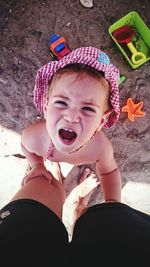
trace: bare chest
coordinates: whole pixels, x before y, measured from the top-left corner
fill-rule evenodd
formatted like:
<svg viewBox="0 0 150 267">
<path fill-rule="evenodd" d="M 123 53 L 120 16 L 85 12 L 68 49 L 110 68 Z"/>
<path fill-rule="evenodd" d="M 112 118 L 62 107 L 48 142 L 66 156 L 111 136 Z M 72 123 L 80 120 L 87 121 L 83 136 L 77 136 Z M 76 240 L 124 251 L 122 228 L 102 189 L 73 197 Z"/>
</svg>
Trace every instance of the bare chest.
<svg viewBox="0 0 150 267">
<path fill-rule="evenodd" d="M 62 153 L 58 151 L 54 148 L 53 149 L 51 153 L 49 153 L 48 158 L 48 160 L 56 162 L 64 162 L 75 165 L 80 165 L 89 163 L 93 163 L 97 161 L 98 157 L 97 149 L 92 145 L 94 144 L 89 144 L 91 145 L 85 146 L 77 151 L 70 154 Z M 99 152 L 100 154 L 100 151 Z"/>
</svg>

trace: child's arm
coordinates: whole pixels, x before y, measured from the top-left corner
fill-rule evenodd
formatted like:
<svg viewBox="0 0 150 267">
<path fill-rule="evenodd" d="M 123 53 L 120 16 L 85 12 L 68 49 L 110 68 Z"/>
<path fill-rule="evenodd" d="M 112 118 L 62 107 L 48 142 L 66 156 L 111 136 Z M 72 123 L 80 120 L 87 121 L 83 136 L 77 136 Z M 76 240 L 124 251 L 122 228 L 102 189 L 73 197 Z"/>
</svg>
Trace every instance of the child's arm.
<svg viewBox="0 0 150 267">
<path fill-rule="evenodd" d="M 30 125 L 23 130 L 21 137 L 21 147 L 23 152 L 27 159 L 28 163 L 32 169 L 33 165 L 34 165 L 39 163 L 44 164 L 43 156 L 40 155 L 42 155 L 41 150 L 42 152 L 42 144 L 41 140 L 43 140 L 42 136 L 43 137 L 41 132 L 40 131 L 41 127 L 42 129 L 42 124 L 41 122 L 37 122 Z"/>
<path fill-rule="evenodd" d="M 96 166 L 98 173 L 100 177 L 101 184 L 104 195 L 104 198 L 106 202 L 109 201 L 114 201 L 121 202 L 121 176 L 120 171 L 117 164 L 115 159 L 114 156 L 113 148 L 110 142 L 109 140 L 107 144 L 105 142 L 105 149 L 102 158 L 96 162 Z"/>
<path fill-rule="evenodd" d="M 100 173 L 100 171 L 98 171 L 99 175 L 100 175 L 100 179 L 102 188 L 104 195 L 105 202 L 110 201 L 114 201 L 121 202 L 121 177 L 120 172 L 118 166 L 116 166 L 116 168 L 111 171 L 107 173 Z M 99 170 L 99 164 L 97 161 L 97 170 Z"/>
<path fill-rule="evenodd" d="M 43 176 L 50 181 L 51 181 L 51 177 L 52 177 L 49 171 L 47 171 L 45 166 L 43 157 L 38 155 L 36 152 L 41 150 L 39 146 L 41 146 L 39 139 L 38 141 L 38 136 L 37 131 L 38 133 L 38 129 L 37 125 L 29 125 L 23 132 L 21 138 L 21 147 L 24 154 L 27 159 L 29 166 L 30 164 L 31 169 L 27 175 L 24 178 L 22 182 L 22 185 L 29 181 L 29 180 L 34 178 L 40 175 Z M 36 136 L 35 134 L 36 131 Z"/>
<path fill-rule="evenodd" d="M 35 165 L 40 164 L 44 164 L 44 162 L 43 157 L 41 157 L 37 155 L 34 153 L 29 152 L 25 147 L 23 144 L 23 142 L 22 140 L 21 147 L 24 154 L 27 159 L 28 163 L 29 164 L 31 168 Z"/>
</svg>

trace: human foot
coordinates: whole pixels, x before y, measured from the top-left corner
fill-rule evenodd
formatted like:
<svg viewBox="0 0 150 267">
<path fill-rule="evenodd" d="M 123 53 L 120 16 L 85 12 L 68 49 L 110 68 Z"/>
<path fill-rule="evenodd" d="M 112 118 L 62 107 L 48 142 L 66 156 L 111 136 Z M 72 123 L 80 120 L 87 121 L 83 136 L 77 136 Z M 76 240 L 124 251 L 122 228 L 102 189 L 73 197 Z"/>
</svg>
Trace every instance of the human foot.
<svg viewBox="0 0 150 267">
<path fill-rule="evenodd" d="M 61 183 L 63 183 L 64 178 L 62 174 L 60 164 L 57 162 L 51 162 L 51 165 L 50 170 L 54 178 L 60 182 Z"/>
<path fill-rule="evenodd" d="M 100 183 L 94 172 L 88 168 L 85 168 L 79 180 L 79 183 L 77 187 L 76 188 L 76 194 L 74 199 L 74 203 L 81 202 L 81 200 L 83 204 L 87 206 L 88 203 L 94 191 Z"/>
<path fill-rule="evenodd" d="M 90 199 L 94 191 L 100 183 L 94 172 L 88 168 L 85 168 L 82 175 L 81 175 L 78 186 L 74 189 L 72 193 L 74 193 L 74 199 L 72 196 L 72 212 L 70 215 L 70 224 L 74 225 L 75 222 L 86 209 L 88 205 Z"/>
</svg>

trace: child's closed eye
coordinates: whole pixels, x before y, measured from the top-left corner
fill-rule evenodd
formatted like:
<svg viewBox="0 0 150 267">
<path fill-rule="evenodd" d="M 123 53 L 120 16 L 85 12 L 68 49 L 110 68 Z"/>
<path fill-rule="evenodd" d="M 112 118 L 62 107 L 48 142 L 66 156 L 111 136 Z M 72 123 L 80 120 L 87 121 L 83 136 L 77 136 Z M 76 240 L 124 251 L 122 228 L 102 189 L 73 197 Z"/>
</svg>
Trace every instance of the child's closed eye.
<svg viewBox="0 0 150 267">
<path fill-rule="evenodd" d="M 61 100 L 58 100 L 53 103 L 56 104 L 58 106 L 62 107 L 67 106 L 67 103 L 66 102 Z"/>
<path fill-rule="evenodd" d="M 83 108 L 82 106 L 82 110 L 86 111 L 84 112 L 92 113 L 96 113 L 96 110 L 93 108 L 88 106 L 84 106 Z"/>
</svg>

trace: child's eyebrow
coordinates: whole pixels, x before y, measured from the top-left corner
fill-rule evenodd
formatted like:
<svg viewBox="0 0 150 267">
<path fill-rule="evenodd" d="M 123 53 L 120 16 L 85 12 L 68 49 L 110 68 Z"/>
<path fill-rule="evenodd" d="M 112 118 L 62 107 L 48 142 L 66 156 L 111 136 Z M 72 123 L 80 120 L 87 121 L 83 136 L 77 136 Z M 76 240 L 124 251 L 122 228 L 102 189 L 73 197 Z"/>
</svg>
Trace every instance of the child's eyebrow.
<svg viewBox="0 0 150 267">
<path fill-rule="evenodd" d="M 60 97 L 58 98 L 64 98 L 62 99 L 68 100 L 70 98 L 63 96 L 65 95 L 55 95 L 52 97 L 56 98 Z"/>
</svg>

